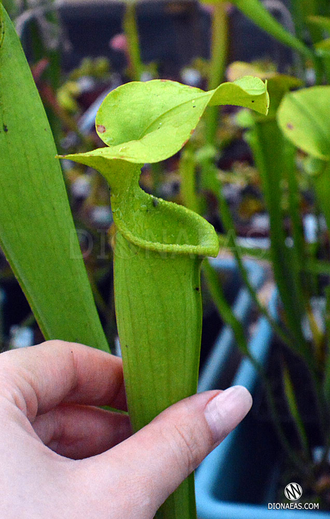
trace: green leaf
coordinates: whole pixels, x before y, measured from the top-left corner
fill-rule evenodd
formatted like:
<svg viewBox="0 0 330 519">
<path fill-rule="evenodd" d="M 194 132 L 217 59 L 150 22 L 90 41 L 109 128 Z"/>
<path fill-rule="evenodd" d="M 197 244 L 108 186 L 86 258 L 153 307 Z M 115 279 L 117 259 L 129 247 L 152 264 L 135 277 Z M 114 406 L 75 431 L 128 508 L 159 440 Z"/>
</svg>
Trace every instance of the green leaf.
<svg viewBox="0 0 330 519">
<path fill-rule="evenodd" d="M 278 123 L 284 134 L 293 144 L 311 156 L 313 160 L 308 160 L 308 172 L 312 181 L 319 204 L 325 217 L 328 229 L 330 229 L 330 207 L 329 203 L 330 195 L 330 86 L 317 86 L 294 92 L 286 95 L 283 100 L 278 111 Z"/>
<path fill-rule="evenodd" d="M 245 136 L 252 147 L 256 164 L 261 177 L 266 208 L 270 218 L 270 230 L 271 240 L 270 253 L 273 265 L 275 279 L 279 290 L 285 313 L 285 322 L 295 340 L 292 343 L 294 349 L 308 357 L 309 351 L 303 338 L 300 323 L 303 310 L 303 304 L 301 278 L 301 269 L 304 258 L 302 243 L 302 232 L 298 210 L 297 190 L 295 164 L 295 150 L 291 143 L 287 142 L 279 128 L 275 118 L 278 107 L 285 93 L 291 88 L 298 87 L 302 83 L 294 77 L 271 73 L 268 82 L 271 104 L 268 118 L 253 114 L 254 122 Z M 292 252 L 286 246 L 286 235 L 283 225 L 284 217 L 282 205 L 282 188 L 283 180 L 287 182 L 289 195 L 289 209 L 295 246 Z M 292 275 L 288 278 L 286 273 L 290 271 Z"/>
<path fill-rule="evenodd" d="M 266 206 L 270 219 L 270 235 L 271 239 L 270 254 L 276 282 L 279 290 L 285 313 L 285 325 L 294 339 L 292 348 L 301 355 L 309 359 L 310 353 L 301 329 L 302 303 L 303 305 L 302 292 L 299 268 L 295 261 L 295 256 L 286 245 L 286 235 L 283 223 L 284 217 L 282 203 L 282 186 L 284 178 L 290 183 L 289 177 L 295 174 L 294 162 L 295 156 L 293 146 L 286 142 L 274 118 L 267 121 L 256 122 L 255 127 L 249 131 L 246 137 L 253 151 L 255 161 L 261 177 L 263 192 Z M 296 243 L 295 254 L 299 246 L 300 239 Z M 290 276 L 286 275 L 290 271 Z"/>
<path fill-rule="evenodd" d="M 2 193 L 0 211 L 0 242 L 8 260 L 24 291 L 46 339 L 61 339 L 80 342 L 108 350 L 107 343 L 98 316 L 80 250 L 70 210 L 63 178 L 58 162 L 55 158 L 56 151 L 51 131 L 40 99 L 18 38 L 11 23 L 2 6 L 0 5 L 1 35 L 0 42 L 0 188 Z"/>
<path fill-rule="evenodd" d="M 329 58 L 330 54 L 330 38 L 327 38 L 315 44 L 315 49 L 318 55 L 322 57 Z"/>
<path fill-rule="evenodd" d="M 208 105 L 223 105 L 227 104 L 251 108 L 260 113 L 267 114 L 269 100 L 265 84 L 259 78 L 245 77 L 233 83 L 224 83 L 217 88 L 208 92 L 171 81 L 161 80 L 154 80 L 147 82 L 132 82 L 124 85 L 111 92 L 102 103 L 96 118 L 96 129 L 99 136 L 109 147 L 83 154 L 86 157 L 97 157 L 108 159 L 121 159 L 135 163 L 154 163 L 168 158 L 180 150 L 188 140 Z M 74 160 L 79 162 L 77 154 Z"/>
<path fill-rule="evenodd" d="M 330 17 L 322 16 L 309 16 L 307 20 L 308 22 L 309 23 L 318 27 L 329 33 L 330 36 Z"/>
<path fill-rule="evenodd" d="M 242 62 L 233 62 L 228 68 L 228 77 L 232 80 L 236 80 L 244 74 L 255 76 L 267 81 L 267 88 L 270 99 L 270 106 L 267 118 L 274 117 L 284 94 L 291 89 L 301 87 L 303 83 L 301 80 L 295 77 L 271 71 L 266 71 L 261 69 L 257 66 Z M 251 114 L 252 117 L 256 117 Z"/>
<path fill-rule="evenodd" d="M 278 123 L 286 137 L 299 148 L 316 158 L 326 160 L 330 159 L 330 86 L 316 86 L 309 88 L 300 90 L 286 95 L 282 102 L 278 112 Z"/>
<path fill-rule="evenodd" d="M 301 41 L 285 29 L 267 10 L 259 0 L 232 0 L 233 4 L 258 26 L 272 36 L 282 43 L 296 50 L 308 58 L 313 59 L 313 54 L 307 46 Z"/>
<path fill-rule="evenodd" d="M 295 390 L 291 378 L 290 373 L 285 363 L 283 369 L 283 375 L 284 389 L 286 400 L 290 414 L 296 427 L 301 445 L 308 460 L 309 454 L 309 444 L 308 439 L 302 417 L 299 410 L 296 398 Z"/>
</svg>

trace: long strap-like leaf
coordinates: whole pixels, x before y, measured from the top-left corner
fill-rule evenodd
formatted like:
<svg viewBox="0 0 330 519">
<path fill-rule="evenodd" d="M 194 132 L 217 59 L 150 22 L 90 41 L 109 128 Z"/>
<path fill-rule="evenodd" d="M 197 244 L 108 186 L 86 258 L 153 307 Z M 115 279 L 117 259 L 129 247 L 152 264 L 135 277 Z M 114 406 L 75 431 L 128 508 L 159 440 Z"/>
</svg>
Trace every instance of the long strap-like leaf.
<svg viewBox="0 0 330 519">
<path fill-rule="evenodd" d="M 56 150 L 50 128 L 40 99 L 18 38 L 3 7 L 0 4 L 0 242 L 10 264 L 24 291 L 46 339 L 61 339 L 80 342 L 108 351 L 108 346 L 98 316 L 80 250 L 71 214 L 60 166 L 55 158 Z"/>
<path fill-rule="evenodd" d="M 268 12 L 263 3 L 258 0 L 231 0 L 237 7 L 242 12 L 258 26 L 272 36 L 282 43 L 296 50 L 305 57 L 313 60 L 314 58 L 312 51 L 301 41 L 288 31 Z"/>
</svg>

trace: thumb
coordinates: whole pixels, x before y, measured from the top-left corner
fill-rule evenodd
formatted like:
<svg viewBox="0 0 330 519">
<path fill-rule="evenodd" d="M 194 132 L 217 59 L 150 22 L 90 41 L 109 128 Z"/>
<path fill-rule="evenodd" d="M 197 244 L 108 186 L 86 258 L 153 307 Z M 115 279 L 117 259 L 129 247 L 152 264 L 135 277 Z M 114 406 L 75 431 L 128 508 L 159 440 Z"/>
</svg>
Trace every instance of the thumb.
<svg viewBox="0 0 330 519">
<path fill-rule="evenodd" d="M 179 485 L 246 415 L 251 407 L 252 403 L 252 398 L 248 390 L 241 386 L 235 386 L 223 391 L 208 391 L 183 400 L 165 410 L 149 424 L 132 436 L 103 455 L 111 457 L 112 462 L 121 460 L 121 470 L 125 466 L 126 478 L 134 474 L 132 483 L 135 488 L 135 492 L 131 492 L 131 496 L 142 496 L 150 511 L 157 510 L 164 501 Z"/>
</svg>

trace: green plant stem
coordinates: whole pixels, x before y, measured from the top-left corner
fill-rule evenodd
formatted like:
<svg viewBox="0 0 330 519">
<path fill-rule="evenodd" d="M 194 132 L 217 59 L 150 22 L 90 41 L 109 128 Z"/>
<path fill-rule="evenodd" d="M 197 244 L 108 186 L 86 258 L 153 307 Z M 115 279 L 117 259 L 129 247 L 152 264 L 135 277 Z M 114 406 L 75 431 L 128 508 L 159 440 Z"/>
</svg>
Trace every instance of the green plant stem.
<svg viewBox="0 0 330 519">
<path fill-rule="evenodd" d="M 126 3 L 125 12 L 123 22 L 124 33 L 125 33 L 127 40 L 129 60 L 129 67 L 130 75 L 132 80 L 140 80 L 142 75 L 143 69 L 143 65 L 141 57 L 140 45 L 137 22 L 136 13 L 136 0 L 127 0 Z"/>
<path fill-rule="evenodd" d="M 116 324 L 115 305 L 114 295 L 113 288 L 113 284 L 109 286 L 110 290 L 108 301 L 108 312 L 105 329 L 106 336 L 110 345 L 115 345 L 115 341 L 118 336 L 117 328 Z"/>
<path fill-rule="evenodd" d="M 330 261 L 320 260 L 315 258 L 311 258 L 307 256 L 302 269 L 302 273 L 317 275 L 318 274 L 330 275 Z M 270 254 L 268 249 L 246 247 L 236 244 L 236 245 L 239 250 L 240 256 L 250 256 L 260 260 L 271 261 Z M 220 246 L 222 250 L 226 250 L 229 252 L 233 249 L 230 241 L 230 237 L 226 234 L 218 234 Z M 311 248 L 307 249 L 307 251 Z"/>
<path fill-rule="evenodd" d="M 108 308 L 106 303 L 99 290 L 96 282 L 93 276 L 93 272 L 89 272 L 89 279 L 94 297 L 97 307 L 99 311 L 102 315 L 103 317 L 107 317 L 108 313 Z"/>
<path fill-rule="evenodd" d="M 307 259 L 306 262 L 304 269 L 304 272 L 307 272 L 315 274 L 323 274 L 330 275 L 330 263 L 329 261 L 319 260 L 318 260 L 314 258 L 310 259 Z"/>
<path fill-rule="evenodd" d="M 290 373 L 286 365 L 284 365 L 283 374 L 284 386 L 284 390 L 286 398 L 290 413 L 297 430 L 301 445 L 303 449 L 304 454 L 307 460 L 309 457 L 309 448 L 307 436 L 305 428 L 299 411 L 295 395 L 295 392 L 290 375 Z"/>
<path fill-rule="evenodd" d="M 306 315 L 309 320 L 313 338 L 314 347 L 313 352 L 315 360 L 314 366 L 306 365 L 310 374 L 312 387 L 315 395 L 316 395 L 316 402 L 317 412 L 319 417 L 321 429 L 325 446 L 330 446 L 330 440 L 328 432 L 329 422 L 329 417 L 327 397 L 324 393 L 323 381 L 319 377 L 319 369 L 323 369 L 322 364 L 324 363 L 322 342 L 323 340 L 323 335 L 319 330 L 315 322 L 310 303 L 309 294 L 310 283 L 308 279 L 303 281 L 306 286 L 306 294 L 304 294 L 305 311 Z M 300 262 L 301 276 L 304 274 L 315 275 L 317 272 L 317 268 L 320 268 L 319 273 L 326 273 L 327 262 L 323 261 L 317 261 L 315 258 L 307 260 L 303 250 L 300 256 L 302 257 L 296 261 Z M 295 242 L 299 243 L 299 239 L 294 238 Z M 327 290 L 326 292 L 326 297 L 328 297 Z M 296 193 L 298 193 L 298 185 L 297 189 Z M 314 281 L 317 285 L 317 280 Z M 316 266 L 315 270 L 312 269 Z M 299 424 L 296 425 L 300 428 Z M 291 212 L 291 217 L 293 216 Z"/>
<path fill-rule="evenodd" d="M 330 363 L 329 358 L 330 324 L 330 285 L 325 289 L 326 299 L 326 312 L 325 321 L 328 340 L 328 345 L 327 343 L 328 349 L 327 360 L 325 368 L 325 371 L 323 383 L 323 390 L 328 407 L 330 404 Z"/>
<path fill-rule="evenodd" d="M 306 19 L 304 11 L 302 4 L 306 4 L 300 0 L 291 0 L 291 10 L 294 21 L 295 30 L 298 38 L 302 41 L 304 39 L 305 35 L 306 26 L 305 21 Z"/>
<path fill-rule="evenodd" d="M 197 194 L 196 185 L 196 174 L 194 152 L 188 144 L 183 151 L 180 158 L 179 171 L 181 179 L 181 184 L 180 191 L 182 199 L 184 206 L 193 211 L 200 214 L 199 201 Z"/>
<path fill-rule="evenodd" d="M 207 178 L 207 184 L 212 190 L 218 201 L 219 205 L 222 222 L 224 226 L 226 234 L 226 245 L 233 254 L 236 260 L 240 274 L 246 287 L 253 301 L 257 307 L 259 312 L 264 315 L 272 326 L 275 332 L 282 339 L 285 344 L 294 347 L 294 340 L 289 331 L 283 331 L 276 321 L 271 317 L 267 309 L 260 302 L 256 294 L 254 289 L 249 280 L 247 272 L 243 262 L 240 248 L 237 243 L 237 239 L 234 222 L 227 202 L 223 193 L 222 184 L 217 176 L 214 164 L 214 156 L 209 148 L 200 158 L 200 162 L 202 170 L 202 178 Z"/>
<path fill-rule="evenodd" d="M 285 321 L 295 339 L 294 350 L 304 357 L 309 362 L 313 362 L 313 358 L 302 333 L 301 324 L 303 312 L 302 297 L 302 290 L 299 270 L 296 269 L 296 264 L 292 259 L 292 253 L 285 244 L 286 237 L 283 226 L 281 174 L 289 168 L 293 169 L 292 164 L 288 162 L 285 152 L 285 142 L 275 120 L 256 122 L 253 132 L 250 136 L 250 143 L 253 147 L 255 160 L 261 176 L 266 206 L 270 217 L 271 251 L 273 269 L 276 281 L 280 294 L 285 313 Z M 290 159 L 294 158 L 293 153 Z"/>
<path fill-rule="evenodd" d="M 265 390 L 271 416 L 271 418 L 276 430 L 280 444 L 288 459 L 290 459 L 292 463 L 302 474 L 309 475 L 311 471 L 311 466 L 310 457 L 308 456 L 303 461 L 301 458 L 292 447 L 291 443 L 285 435 L 277 410 L 273 393 L 266 374 L 264 370 L 256 360 L 249 354 L 249 360 L 258 372 L 263 383 L 263 386 Z"/>
<path fill-rule="evenodd" d="M 209 74 L 208 87 L 209 90 L 214 89 L 223 81 L 225 73 L 225 69 L 227 61 L 228 41 L 228 23 L 227 4 L 226 0 L 219 0 L 213 7 L 212 28 L 211 51 L 211 57 Z"/>
<path fill-rule="evenodd" d="M 330 165 L 330 161 L 324 164 L 324 170 L 319 174 L 313 177 L 313 182 L 316 194 L 322 211 L 326 220 L 328 231 L 330 228 L 330 218 L 329 195 Z M 327 381 L 327 377 L 329 377 L 330 371 L 330 357 L 329 352 L 326 359 L 325 374 L 325 382 L 324 386 L 325 390 L 325 397 L 328 403 L 330 397 L 329 396 L 329 384 Z M 326 292 L 327 303 L 326 304 L 326 322 L 329 330 L 329 314 L 328 314 L 330 306 L 329 298 L 330 296 L 330 292 L 328 289 Z"/>
<path fill-rule="evenodd" d="M 220 283 L 215 271 L 210 264 L 210 262 L 205 260 L 203 264 L 203 271 L 208 287 L 219 313 L 224 320 L 232 329 L 239 348 L 243 355 L 247 356 L 252 364 L 259 374 L 264 384 L 271 415 L 282 447 L 293 464 L 301 473 L 308 473 L 310 469 L 306 464 L 305 460 L 302 462 L 291 446 L 283 431 L 275 404 L 274 398 L 266 375 L 261 365 L 253 358 L 248 349 L 247 342 L 242 324 L 237 318 L 228 304 L 226 300 Z M 200 155 L 202 170 L 202 175 L 205 182 L 205 187 L 211 188 L 216 195 L 220 203 L 222 220 L 227 232 L 227 236 L 223 237 L 230 250 L 234 253 L 240 272 L 253 300 L 257 305 L 261 313 L 268 319 L 275 330 L 282 339 L 288 342 L 288 338 L 277 323 L 272 319 L 268 311 L 261 305 L 249 280 L 236 240 L 234 225 L 230 211 L 222 192 L 222 186 L 216 174 L 216 169 L 214 166 L 214 151 L 209 147 Z"/>
<path fill-rule="evenodd" d="M 241 322 L 236 316 L 227 301 L 221 284 L 219 280 L 219 277 L 216 271 L 208 260 L 204 260 L 202 268 L 207 285 L 213 301 L 220 315 L 226 324 L 232 328 L 238 346 L 243 355 L 248 355 L 248 348 L 244 328 Z"/>
<path fill-rule="evenodd" d="M 261 260 L 270 261 L 270 254 L 269 250 L 265 248 L 251 247 L 241 245 L 237 243 L 236 246 L 239 250 L 240 255 L 241 257 L 246 256 L 250 256 L 256 259 Z M 226 234 L 218 234 L 220 246 L 222 250 L 227 250 L 225 251 L 231 252 L 231 248 L 230 237 Z M 330 261 L 329 263 L 329 270 L 330 268 Z"/>
<path fill-rule="evenodd" d="M 209 75 L 208 86 L 209 90 L 216 88 L 223 80 L 225 75 L 225 69 L 227 61 L 228 41 L 228 27 L 227 2 L 223 0 L 219 0 L 216 4 L 213 5 L 212 29 L 211 48 L 211 55 Z M 215 144 L 216 133 L 218 126 L 219 108 L 215 106 L 208 108 L 205 115 L 206 127 L 206 134 L 207 142 L 211 144 Z"/>
<path fill-rule="evenodd" d="M 321 58 L 323 65 L 326 80 L 326 84 L 329 85 L 330 85 L 330 55 L 328 56 L 324 56 Z"/>
<path fill-rule="evenodd" d="M 46 88 L 50 87 L 53 92 L 57 91 L 60 85 L 61 75 L 60 37 L 60 25 L 59 16 L 56 10 L 54 0 L 48 0 L 48 4 L 45 5 L 45 12 L 41 15 L 46 23 L 50 24 L 52 31 L 56 32 L 56 47 L 48 44 L 45 32 L 40 29 L 39 21 L 35 18 L 28 23 L 28 33 L 31 43 L 32 53 L 33 57 L 31 61 L 35 64 L 44 59 L 48 61 L 47 69 L 43 72 L 41 82 L 46 84 Z M 60 145 L 62 132 L 61 123 L 54 109 L 49 103 L 45 103 L 45 108 L 47 115 L 57 147 Z"/>
<path fill-rule="evenodd" d="M 161 164 L 159 163 L 155 163 L 151 165 L 152 178 L 153 186 L 153 192 L 157 197 L 158 195 L 159 197 L 163 179 L 163 169 Z"/>
<path fill-rule="evenodd" d="M 311 16 L 316 16 L 321 14 L 320 10 L 321 4 L 320 0 L 291 0 L 292 10 L 293 18 L 294 16 L 295 25 L 299 39 L 303 41 L 306 37 L 306 32 L 308 31 L 314 43 L 322 40 L 323 36 L 323 31 L 319 27 L 308 24 L 308 18 Z"/>
<path fill-rule="evenodd" d="M 329 202 L 330 198 L 330 161 L 326 161 L 328 162 L 324 162 L 324 167 L 322 171 L 318 174 L 312 177 L 312 182 L 318 201 L 321 210 L 324 216 L 326 221 L 327 229 L 330 230 L 330 206 Z"/>
<path fill-rule="evenodd" d="M 295 256 L 295 252 L 289 251 L 285 243 L 285 236 L 282 226 L 281 196 L 279 172 L 287 171 L 287 175 L 292 175 L 291 181 L 293 181 L 294 169 L 292 160 L 287 161 L 285 142 L 275 121 L 270 120 L 255 124 L 256 138 L 254 142 L 256 155 L 255 156 L 258 168 L 262 176 L 266 204 L 270 215 L 271 235 L 271 248 L 272 260 L 276 282 L 280 292 L 281 299 L 285 312 L 287 323 L 295 340 L 290 342 L 291 349 L 297 354 L 302 357 L 310 372 L 314 391 L 318 396 L 317 401 L 318 413 L 324 438 L 326 434 L 326 408 L 317 374 L 318 366 L 314 352 L 305 339 L 302 332 L 301 325 L 303 314 L 306 307 L 306 303 L 301 280 L 301 260 Z M 301 240 L 298 236 L 297 247 L 301 246 Z M 295 157 L 290 150 L 289 158 Z"/>
<path fill-rule="evenodd" d="M 248 348 L 243 325 L 235 315 L 231 307 L 227 301 L 223 289 L 216 271 L 208 260 L 204 260 L 202 268 L 207 285 L 209 291 L 212 297 L 214 303 L 220 315 L 228 326 L 232 328 L 236 340 L 239 348 L 243 354 L 247 354 Z M 181 189 L 181 195 L 185 207 L 199 213 L 199 201 L 196 194 L 195 175 L 195 154 L 191 148 L 186 147 L 181 156 L 180 163 Z"/>
<path fill-rule="evenodd" d="M 237 262 L 240 273 L 245 284 L 253 300 L 256 305 L 259 312 L 266 317 L 268 321 L 272 327 L 275 333 L 287 346 L 293 349 L 295 348 L 295 343 L 294 339 L 292 335 L 288 329 L 283 330 L 281 326 L 272 318 L 266 307 L 261 304 L 256 294 L 254 289 L 249 280 L 248 277 L 239 248 L 237 245 L 237 239 L 236 234 L 232 229 L 229 234 L 229 240 L 231 244 L 231 249 Z"/>
<path fill-rule="evenodd" d="M 304 308 L 307 309 L 307 316 L 309 320 L 311 329 L 316 346 L 320 344 L 320 334 L 314 321 L 313 314 L 310 310 L 310 305 L 311 281 L 312 275 L 304 277 L 304 285 L 302 282 L 303 273 L 307 273 L 305 266 L 306 262 L 306 255 L 303 232 L 303 226 L 300 217 L 300 194 L 295 165 L 295 160 L 296 152 L 295 147 L 287 143 L 286 149 L 286 153 L 293 156 L 286 161 L 288 166 L 284 172 L 288 185 L 288 206 L 292 230 L 293 245 L 292 248 L 292 260 L 294 264 L 293 274 L 295 278 L 295 283 L 299 291 L 300 296 L 304 304 Z"/>
<path fill-rule="evenodd" d="M 271 417 L 277 433 L 279 441 L 283 450 L 296 468 L 303 474 L 309 474 L 311 470 L 311 463 L 308 455 L 306 455 L 305 459 L 302 461 L 299 455 L 297 455 L 291 444 L 286 436 L 282 427 L 271 386 L 270 384 L 264 368 L 252 355 L 249 349 L 243 346 L 242 353 L 248 358 L 252 365 L 259 375 L 265 391 Z M 239 342 L 237 346 L 241 346 Z M 203 266 L 205 269 L 205 262 Z M 238 334 L 242 333 L 240 330 Z"/>
<path fill-rule="evenodd" d="M 310 324 L 310 327 L 313 337 L 314 350 L 313 351 L 315 361 L 312 366 L 305 361 L 306 364 L 311 377 L 312 388 L 316 396 L 316 405 L 324 441 L 324 446 L 329 444 L 327 429 L 328 427 L 328 412 L 327 401 L 323 392 L 322 381 L 319 380 L 318 370 L 324 361 L 322 358 L 322 343 L 323 335 L 319 330 L 315 322 L 310 303 L 308 287 L 309 288 L 308 280 L 304 282 L 307 287 L 307 294 L 302 295 L 304 303 L 305 312 Z M 298 266 L 297 270 L 302 277 L 303 272 L 310 274 L 314 274 L 314 272 L 309 271 L 306 262 L 306 256 L 302 248 L 301 251 L 301 258 L 296 259 Z M 303 438 L 304 432 L 300 422 L 299 424 L 300 417 L 296 415 L 295 419 L 297 428 L 301 437 L 302 442 L 307 443 Z M 293 234 L 295 243 L 299 243 L 299 237 L 295 236 L 295 232 L 293 228 Z M 322 264 L 322 271 L 324 274 L 324 262 L 316 262 Z M 297 249 L 292 251 L 296 254 L 299 250 L 299 244 Z M 298 186 L 296 186 L 295 194 L 298 194 Z M 293 215 L 291 211 L 291 217 L 293 223 Z M 313 260 L 310 260 L 310 265 L 313 264 Z M 296 232 L 300 233 L 299 228 Z M 294 408 L 290 411 L 294 412 Z"/>
<path fill-rule="evenodd" d="M 293 464 L 300 472 L 309 474 L 310 469 L 310 465 L 307 467 L 306 463 L 309 458 L 307 450 L 305 452 L 305 459 L 303 463 L 300 458 L 294 451 L 283 430 L 276 407 L 273 394 L 267 377 L 262 366 L 256 360 L 251 354 L 247 346 L 247 342 L 242 324 L 237 318 L 228 304 L 215 271 L 210 264 L 210 262 L 205 260 L 203 264 L 203 272 L 208 285 L 209 290 L 221 316 L 227 325 L 231 326 L 239 348 L 243 355 L 247 356 L 261 378 L 263 382 L 271 415 L 278 435 L 279 440 L 284 451 Z"/>
<path fill-rule="evenodd" d="M 283 172 L 283 176 L 287 182 L 288 186 L 288 210 L 292 227 L 293 249 L 293 257 L 296 265 L 295 272 L 299 274 L 304 270 L 306 254 L 305 253 L 303 226 L 300 215 L 300 207 L 301 203 L 299 186 L 296 173 L 295 159 L 296 157 L 296 149 L 288 143 L 286 143 L 283 151 L 284 155 L 284 161 L 287 166 Z M 299 291 L 302 292 L 301 283 L 301 279 L 298 280 L 299 286 Z"/>
<path fill-rule="evenodd" d="M 330 357 L 329 353 L 330 339 L 330 284 L 325 289 L 326 305 L 325 322 L 327 338 L 327 353 L 325 357 L 325 363 L 324 376 L 321 389 L 325 404 L 325 408 L 328 412 L 327 417 L 328 419 L 326 424 L 327 430 L 325 436 L 325 448 L 322 463 L 327 466 L 328 464 L 330 448 L 330 423 L 329 416 L 330 394 Z"/>
<path fill-rule="evenodd" d="M 196 512 L 195 494 L 194 485 L 194 474 L 191 474 L 165 502 L 161 507 L 156 514 L 155 519 L 197 519 Z"/>
<path fill-rule="evenodd" d="M 282 43 L 296 50 L 306 58 L 315 61 L 315 55 L 303 42 L 294 36 L 283 27 L 267 10 L 259 0 L 232 0 L 232 3 L 236 5 L 243 13 L 262 29 Z"/>
</svg>

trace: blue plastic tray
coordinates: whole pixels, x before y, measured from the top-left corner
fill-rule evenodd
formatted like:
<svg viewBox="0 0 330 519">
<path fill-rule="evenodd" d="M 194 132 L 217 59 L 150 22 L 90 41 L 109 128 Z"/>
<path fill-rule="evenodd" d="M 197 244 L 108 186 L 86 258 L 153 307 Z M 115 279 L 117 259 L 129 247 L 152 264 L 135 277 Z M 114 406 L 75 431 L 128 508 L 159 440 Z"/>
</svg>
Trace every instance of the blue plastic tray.
<svg viewBox="0 0 330 519">
<path fill-rule="evenodd" d="M 268 518 L 289 519 L 329 519 L 330 513 L 318 511 L 280 510 L 268 510 L 268 503 L 275 503 L 276 482 L 278 474 L 278 456 L 279 448 L 272 429 L 266 424 L 257 423 L 252 412 L 247 417 L 202 463 L 196 473 L 196 492 L 198 519 L 264 519 Z M 253 356 L 263 363 L 267 361 L 273 335 L 272 329 L 267 320 L 262 316 L 255 334 L 251 339 L 249 346 Z M 259 379 L 258 374 L 248 359 L 243 359 L 232 385 L 244 385 L 253 394 L 257 391 Z M 270 304 L 270 314 L 276 318 L 276 307 L 277 295 L 274 291 Z M 213 377 L 207 380 L 206 374 L 203 383 L 205 388 L 213 389 Z"/>
</svg>

